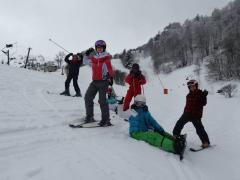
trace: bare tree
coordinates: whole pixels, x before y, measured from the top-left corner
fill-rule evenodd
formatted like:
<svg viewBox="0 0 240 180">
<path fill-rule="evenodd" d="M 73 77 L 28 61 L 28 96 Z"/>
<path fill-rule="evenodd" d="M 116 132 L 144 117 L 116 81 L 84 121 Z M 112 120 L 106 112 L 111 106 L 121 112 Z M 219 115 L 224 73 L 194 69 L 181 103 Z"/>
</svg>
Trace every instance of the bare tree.
<svg viewBox="0 0 240 180">
<path fill-rule="evenodd" d="M 125 79 L 126 73 L 119 70 L 115 70 L 114 73 L 114 80 L 116 84 L 124 86 L 125 84 L 124 77 Z"/>
<path fill-rule="evenodd" d="M 57 62 L 58 68 L 61 68 L 62 64 L 64 60 L 65 55 L 66 56 L 64 52 L 62 51 L 61 51 L 56 55 L 55 60 Z"/>
<path fill-rule="evenodd" d="M 219 90 L 218 89 L 218 93 L 222 94 L 223 95 L 228 98 L 234 97 L 233 96 L 234 93 L 237 89 L 237 85 L 233 84 L 229 84 L 223 87 Z"/>
<path fill-rule="evenodd" d="M 45 58 L 43 55 L 39 55 L 38 54 L 37 59 L 40 64 L 44 64 L 46 59 Z"/>
</svg>

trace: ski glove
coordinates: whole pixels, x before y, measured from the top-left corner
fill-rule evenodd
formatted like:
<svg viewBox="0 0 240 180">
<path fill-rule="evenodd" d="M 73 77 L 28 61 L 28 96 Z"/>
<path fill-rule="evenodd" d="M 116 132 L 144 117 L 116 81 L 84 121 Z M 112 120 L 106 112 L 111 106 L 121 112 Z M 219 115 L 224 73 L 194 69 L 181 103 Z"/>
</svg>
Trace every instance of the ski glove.
<svg viewBox="0 0 240 180">
<path fill-rule="evenodd" d="M 208 91 L 206 90 L 205 89 L 202 93 L 201 101 L 203 106 L 205 106 L 207 103 L 207 99 Z"/>
<path fill-rule="evenodd" d="M 77 54 L 81 61 L 83 58 L 83 57 L 82 53 L 77 53 Z"/>
<path fill-rule="evenodd" d="M 203 91 L 203 96 L 207 97 L 206 96 L 208 95 L 208 91 L 206 90 Z"/>
<path fill-rule="evenodd" d="M 111 87 L 113 84 L 113 77 L 109 77 L 108 79 L 108 83 Z"/>
<path fill-rule="evenodd" d="M 94 53 L 94 49 L 93 48 L 89 48 L 85 53 L 86 56 L 89 56 L 93 51 Z"/>
</svg>

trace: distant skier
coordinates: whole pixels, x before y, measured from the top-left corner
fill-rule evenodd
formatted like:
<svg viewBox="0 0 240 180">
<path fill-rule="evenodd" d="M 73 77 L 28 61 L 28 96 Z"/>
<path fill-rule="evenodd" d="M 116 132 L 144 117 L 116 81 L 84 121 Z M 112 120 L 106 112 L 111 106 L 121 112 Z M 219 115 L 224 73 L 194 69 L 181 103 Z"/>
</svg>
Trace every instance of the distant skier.
<svg viewBox="0 0 240 180">
<path fill-rule="evenodd" d="M 66 63 L 63 68 L 64 72 L 64 73 L 66 76 L 67 77 L 69 73 L 69 65 Z"/>
<path fill-rule="evenodd" d="M 68 71 L 67 78 L 65 82 L 65 91 L 59 94 L 62 95 L 70 96 L 70 93 L 69 88 L 71 80 L 73 79 L 73 85 L 76 93 L 75 96 L 78 97 L 82 97 L 80 89 L 78 85 L 78 81 L 79 69 L 82 64 L 83 60 L 83 58 L 82 54 L 78 53 L 78 54 L 69 53 L 65 58 L 65 62 L 67 63 Z M 72 57 L 72 60 L 69 60 L 70 57 Z"/>
<path fill-rule="evenodd" d="M 117 109 L 119 101 L 116 99 L 116 94 L 112 86 L 108 86 L 107 95 L 107 103 L 108 101 L 109 110 L 114 111 L 116 113 L 117 113 Z"/>
<path fill-rule="evenodd" d="M 92 81 L 89 86 L 87 90 L 85 95 L 85 99 L 86 117 L 85 122 L 91 122 L 95 121 L 94 118 L 94 103 L 93 101 L 97 93 L 99 93 L 99 102 L 102 115 L 102 118 L 99 124 L 101 126 L 110 126 L 111 124 L 109 114 L 109 109 L 106 97 L 108 86 L 113 84 L 113 72 L 111 62 L 111 58 L 110 54 L 106 52 L 106 45 L 105 41 L 101 40 L 97 40 L 95 44 L 95 50 L 92 48 L 88 49 L 86 52 L 83 60 L 84 64 L 90 65 L 92 68 Z"/>
<path fill-rule="evenodd" d="M 157 122 L 151 115 L 146 104 L 146 100 L 145 96 L 141 95 L 137 95 L 134 100 L 134 104 L 131 107 L 131 114 L 132 114 L 129 118 L 130 127 L 129 128 L 129 132 L 131 137 L 135 139 L 144 141 L 152 145 L 160 148 L 168 152 L 170 152 L 181 155 L 182 156 L 185 148 L 186 142 L 186 140 L 184 136 L 182 136 L 178 138 L 176 138 L 165 131 Z"/>
<path fill-rule="evenodd" d="M 142 88 L 141 90 L 141 85 L 143 85 L 147 82 L 146 81 L 144 74 L 143 76 L 140 70 L 139 64 L 135 63 L 132 66 L 131 71 L 130 69 L 130 74 L 127 75 L 124 81 L 130 85 L 124 100 L 123 109 L 123 111 L 125 111 L 129 109 L 129 106 L 131 102 L 132 98 L 140 94 L 141 94 Z"/>
<path fill-rule="evenodd" d="M 208 135 L 205 130 L 201 120 L 203 111 L 203 105 L 204 107 L 207 103 L 207 99 L 208 91 L 204 90 L 205 91 L 198 89 L 198 82 L 195 80 L 189 80 L 187 83 L 188 89 L 189 87 L 189 92 L 186 97 L 186 106 L 185 106 L 183 114 L 177 122 L 173 130 L 173 135 L 177 137 L 180 135 L 181 131 L 186 123 L 191 122 L 194 126 L 198 135 L 202 142 L 202 146 L 203 148 L 207 148 L 210 144 L 209 138 Z"/>
</svg>

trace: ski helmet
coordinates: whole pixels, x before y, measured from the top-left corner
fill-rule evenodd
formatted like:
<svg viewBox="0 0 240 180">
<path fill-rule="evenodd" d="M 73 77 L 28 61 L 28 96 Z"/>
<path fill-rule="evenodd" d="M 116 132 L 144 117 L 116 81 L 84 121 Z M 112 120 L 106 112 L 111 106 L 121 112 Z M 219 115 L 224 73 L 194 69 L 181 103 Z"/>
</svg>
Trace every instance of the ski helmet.
<svg viewBox="0 0 240 180">
<path fill-rule="evenodd" d="M 133 64 L 131 69 L 136 69 L 138 72 L 140 69 L 139 64 L 135 63 Z"/>
<path fill-rule="evenodd" d="M 134 99 L 134 103 L 137 105 L 146 105 L 146 97 L 145 96 L 140 94 L 141 95 L 137 95 Z"/>
<path fill-rule="evenodd" d="M 106 49 L 106 45 L 105 41 L 101 40 L 99 40 L 95 42 L 95 49 L 97 49 L 97 47 L 103 47 L 103 51 L 107 50 Z"/>
<path fill-rule="evenodd" d="M 134 63 L 131 68 L 131 69 L 130 73 L 133 74 L 137 75 L 138 73 L 139 75 L 140 69 L 139 64 L 135 63 Z"/>
<path fill-rule="evenodd" d="M 189 80 L 187 83 L 188 88 L 191 86 L 196 86 L 198 89 L 198 82 L 196 80 L 192 79 L 193 80 Z"/>
</svg>

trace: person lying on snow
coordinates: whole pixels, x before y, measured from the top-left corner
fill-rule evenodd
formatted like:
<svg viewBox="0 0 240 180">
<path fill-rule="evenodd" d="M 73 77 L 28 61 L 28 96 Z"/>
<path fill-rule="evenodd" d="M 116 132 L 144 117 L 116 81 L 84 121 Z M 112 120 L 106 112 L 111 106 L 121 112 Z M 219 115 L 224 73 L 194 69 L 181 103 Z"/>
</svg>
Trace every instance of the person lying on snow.
<svg viewBox="0 0 240 180">
<path fill-rule="evenodd" d="M 186 143 L 186 139 L 182 136 L 183 137 L 176 138 L 170 134 L 165 131 L 157 122 L 151 115 L 146 104 L 146 100 L 145 96 L 141 95 L 137 95 L 134 100 L 134 104 L 131 106 L 131 110 L 132 114 L 129 118 L 129 125 L 130 123 L 129 132 L 131 137 L 137 140 L 145 141 L 151 145 L 152 145 L 168 152 L 174 153 L 180 155 L 184 151 Z"/>
</svg>

